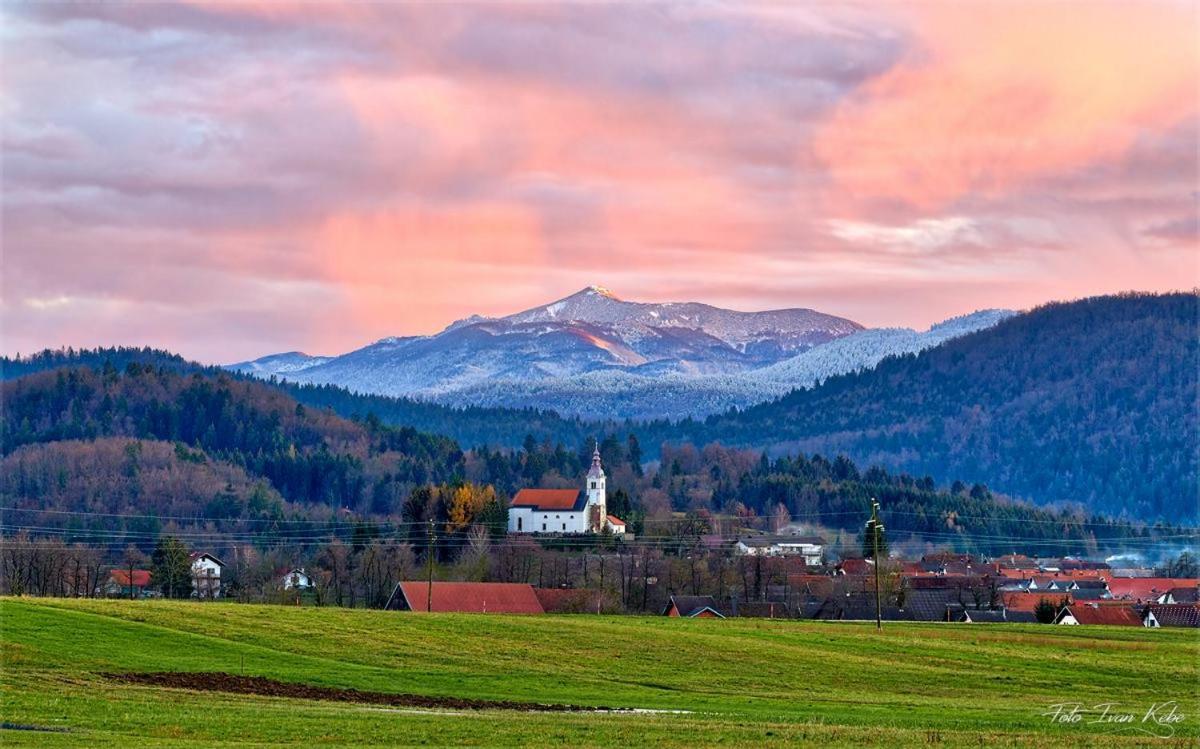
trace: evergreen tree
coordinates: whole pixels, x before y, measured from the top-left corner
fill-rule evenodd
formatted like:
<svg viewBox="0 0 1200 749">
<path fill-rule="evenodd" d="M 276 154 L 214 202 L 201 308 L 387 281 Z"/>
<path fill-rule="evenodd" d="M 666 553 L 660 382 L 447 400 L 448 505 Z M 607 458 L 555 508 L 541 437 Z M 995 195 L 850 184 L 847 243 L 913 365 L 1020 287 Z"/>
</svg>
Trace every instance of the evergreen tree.
<svg viewBox="0 0 1200 749">
<path fill-rule="evenodd" d="M 165 598 L 188 598 L 192 591 L 192 574 L 189 548 L 180 540 L 172 536 L 161 536 L 155 546 L 151 559 L 152 563 L 151 584 L 160 590 Z"/>
</svg>

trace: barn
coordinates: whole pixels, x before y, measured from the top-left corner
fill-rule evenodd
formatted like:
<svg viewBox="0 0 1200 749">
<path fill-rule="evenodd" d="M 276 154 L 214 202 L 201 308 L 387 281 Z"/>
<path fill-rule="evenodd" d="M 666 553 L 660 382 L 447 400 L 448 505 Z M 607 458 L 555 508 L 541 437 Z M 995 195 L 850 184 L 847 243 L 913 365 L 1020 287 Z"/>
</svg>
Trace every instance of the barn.
<svg viewBox="0 0 1200 749">
<path fill-rule="evenodd" d="M 450 613 L 496 613 L 519 614 L 545 614 L 544 610 L 532 586 L 528 584 L 514 583 L 436 582 L 431 584 L 426 581 L 404 581 L 397 584 L 386 605 L 387 610 Z"/>
</svg>

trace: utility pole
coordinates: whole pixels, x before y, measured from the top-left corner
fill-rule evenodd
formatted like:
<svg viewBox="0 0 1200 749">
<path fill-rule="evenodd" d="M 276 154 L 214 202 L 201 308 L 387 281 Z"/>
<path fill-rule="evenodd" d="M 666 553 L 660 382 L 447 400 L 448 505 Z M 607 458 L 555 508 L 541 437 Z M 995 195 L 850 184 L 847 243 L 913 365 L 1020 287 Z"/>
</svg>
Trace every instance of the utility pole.
<svg viewBox="0 0 1200 749">
<path fill-rule="evenodd" d="M 879 547 L 879 542 L 883 527 L 879 522 L 878 513 L 880 506 L 877 500 L 872 499 L 872 517 L 868 524 L 872 535 L 873 559 L 875 586 L 875 602 L 877 630 L 881 630 L 880 572 Z"/>
<path fill-rule="evenodd" d="M 433 556 L 437 538 L 436 537 L 435 526 L 433 518 L 430 518 L 428 522 L 429 544 L 427 551 L 427 577 L 428 581 L 427 594 L 427 612 L 432 612 L 432 593 L 433 571 Z"/>
</svg>

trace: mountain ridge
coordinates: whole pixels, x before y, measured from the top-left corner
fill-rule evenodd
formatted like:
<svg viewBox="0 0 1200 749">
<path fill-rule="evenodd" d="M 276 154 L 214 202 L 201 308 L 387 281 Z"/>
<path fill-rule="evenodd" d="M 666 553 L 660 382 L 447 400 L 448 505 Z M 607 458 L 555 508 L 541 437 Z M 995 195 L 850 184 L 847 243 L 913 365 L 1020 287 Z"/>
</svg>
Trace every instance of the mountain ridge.
<svg viewBox="0 0 1200 749">
<path fill-rule="evenodd" d="M 864 329 L 857 322 L 802 307 L 746 313 L 693 302 L 648 303 L 624 301 L 603 287 L 591 286 L 564 298 L 503 317 L 470 316 L 454 322 L 435 335 L 386 338 L 336 357 L 313 357 L 293 352 L 232 364 L 228 369 L 261 376 L 276 376 L 306 384 L 339 384 L 364 392 L 397 396 L 430 397 L 495 379 L 530 381 L 618 369 L 693 375 L 740 372 L 770 364 Z"/>
</svg>

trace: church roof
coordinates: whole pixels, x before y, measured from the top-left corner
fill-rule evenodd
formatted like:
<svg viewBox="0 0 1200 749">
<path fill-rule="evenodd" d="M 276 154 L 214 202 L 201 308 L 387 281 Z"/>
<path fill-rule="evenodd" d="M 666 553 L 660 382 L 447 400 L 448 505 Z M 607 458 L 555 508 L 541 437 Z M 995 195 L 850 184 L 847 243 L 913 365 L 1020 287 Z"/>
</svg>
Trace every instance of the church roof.
<svg viewBox="0 0 1200 749">
<path fill-rule="evenodd" d="M 534 489 L 526 488 L 520 490 L 513 499 L 511 507 L 529 507 L 540 510 L 577 511 L 581 510 L 586 502 L 586 495 L 576 489 Z"/>
</svg>

